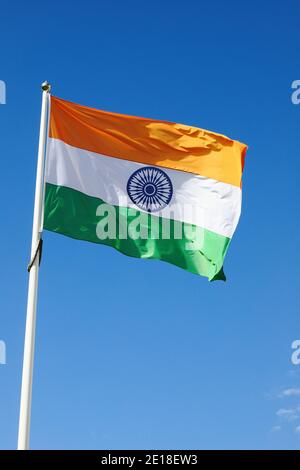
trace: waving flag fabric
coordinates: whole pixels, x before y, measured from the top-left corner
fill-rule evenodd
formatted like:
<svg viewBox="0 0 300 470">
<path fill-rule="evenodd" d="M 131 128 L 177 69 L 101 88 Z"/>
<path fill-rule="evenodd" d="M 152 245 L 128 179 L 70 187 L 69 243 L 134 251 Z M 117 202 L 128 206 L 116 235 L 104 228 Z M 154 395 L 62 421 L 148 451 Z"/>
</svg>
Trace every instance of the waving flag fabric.
<svg viewBox="0 0 300 470">
<path fill-rule="evenodd" d="M 172 263 L 193 273 L 206 276 L 210 279 L 225 279 L 222 267 L 225 255 L 239 219 L 241 207 L 241 179 L 246 149 L 245 145 L 222 135 L 186 125 L 107 112 L 75 104 L 52 96 L 48 145 L 45 175 L 46 181 L 44 219 L 44 228 L 74 238 L 108 245 L 131 257 L 158 259 Z"/>
</svg>

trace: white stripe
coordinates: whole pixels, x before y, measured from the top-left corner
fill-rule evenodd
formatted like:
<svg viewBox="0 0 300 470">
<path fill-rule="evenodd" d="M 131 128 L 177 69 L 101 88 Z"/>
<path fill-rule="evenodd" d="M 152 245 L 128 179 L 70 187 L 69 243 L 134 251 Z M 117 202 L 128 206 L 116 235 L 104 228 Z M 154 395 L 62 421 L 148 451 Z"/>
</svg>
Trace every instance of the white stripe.
<svg viewBox="0 0 300 470">
<path fill-rule="evenodd" d="M 99 198 L 110 204 L 118 206 L 136 207 L 129 199 L 126 188 L 127 182 L 132 173 L 138 169 L 148 165 L 106 156 L 71 146 L 57 139 L 50 138 L 46 172 L 46 182 L 56 185 L 72 188 L 87 195 Z M 228 237 L 232 237 L 239 219 L 241 204 L 241 191 L 238 187 L 190 173 L 163 168 L 170 178 L 173 186 L 173 195 L 169 206 L 154 214 L 180 221 L 190 223 Z"/>
</svg>

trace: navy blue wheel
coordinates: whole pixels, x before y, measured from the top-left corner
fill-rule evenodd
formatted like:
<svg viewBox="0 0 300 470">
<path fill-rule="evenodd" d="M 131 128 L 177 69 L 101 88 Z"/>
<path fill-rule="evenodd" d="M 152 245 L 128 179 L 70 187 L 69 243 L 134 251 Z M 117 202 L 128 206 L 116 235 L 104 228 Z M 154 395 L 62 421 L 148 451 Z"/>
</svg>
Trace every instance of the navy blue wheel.
<svg viewBox="0 0 300 470">
<path fill-rule="evenodd" d="M 127 185 L 127 191 L 130 198 L 133 203 L 140 208 L 148 212 L 156 212 L 166 207 L 170 202 L 172 197 L 173 191 L 172 183 L 168 175 L 162 170 L 156 167 L 147 166 L 135 171 L 128 180 Z"/>
</svg>

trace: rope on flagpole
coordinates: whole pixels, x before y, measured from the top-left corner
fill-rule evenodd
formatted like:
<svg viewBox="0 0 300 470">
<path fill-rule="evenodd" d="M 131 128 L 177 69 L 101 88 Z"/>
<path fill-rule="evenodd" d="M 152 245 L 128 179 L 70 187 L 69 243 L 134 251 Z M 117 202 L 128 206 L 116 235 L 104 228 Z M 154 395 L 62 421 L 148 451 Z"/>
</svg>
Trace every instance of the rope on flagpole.
<svg viewBox="0 0 300 470">
<path fill-rule="evenodd" d="M 39 264 L 40 266 L 42 256 L 43 240 L 44 239 L 40 238 L 34 254 L 34 255 L 31 260 L 27 267 L 27 270 L 29 273 L 32 267 L 35 262 L 37 255 L 39 255 Z"/>
</svg>

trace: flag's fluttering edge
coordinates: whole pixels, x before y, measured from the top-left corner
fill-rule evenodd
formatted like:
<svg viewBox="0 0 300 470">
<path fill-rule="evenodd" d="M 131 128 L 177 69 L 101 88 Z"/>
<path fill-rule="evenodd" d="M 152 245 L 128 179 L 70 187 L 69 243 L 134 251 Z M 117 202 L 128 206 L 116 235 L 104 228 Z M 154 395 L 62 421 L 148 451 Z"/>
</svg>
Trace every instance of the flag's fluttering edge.
<svg viewBox="0 0 300 470">
<path fill-rule="evenodd" d="M 44 228 L 74 238 L 108 245 L 131 257 L 158 259 L 172 263 L 191 272 L 213 279 L 225 279 L 223 271 L 223 261 L 240 216 L 241 202 L 241 180 L 246 149 L 246 145 L 219 134 L 185 125 L 107 112 L 90 108 L 52 97 L 45 176 L 46 181 L 44 219 Z"/>
</svg>

